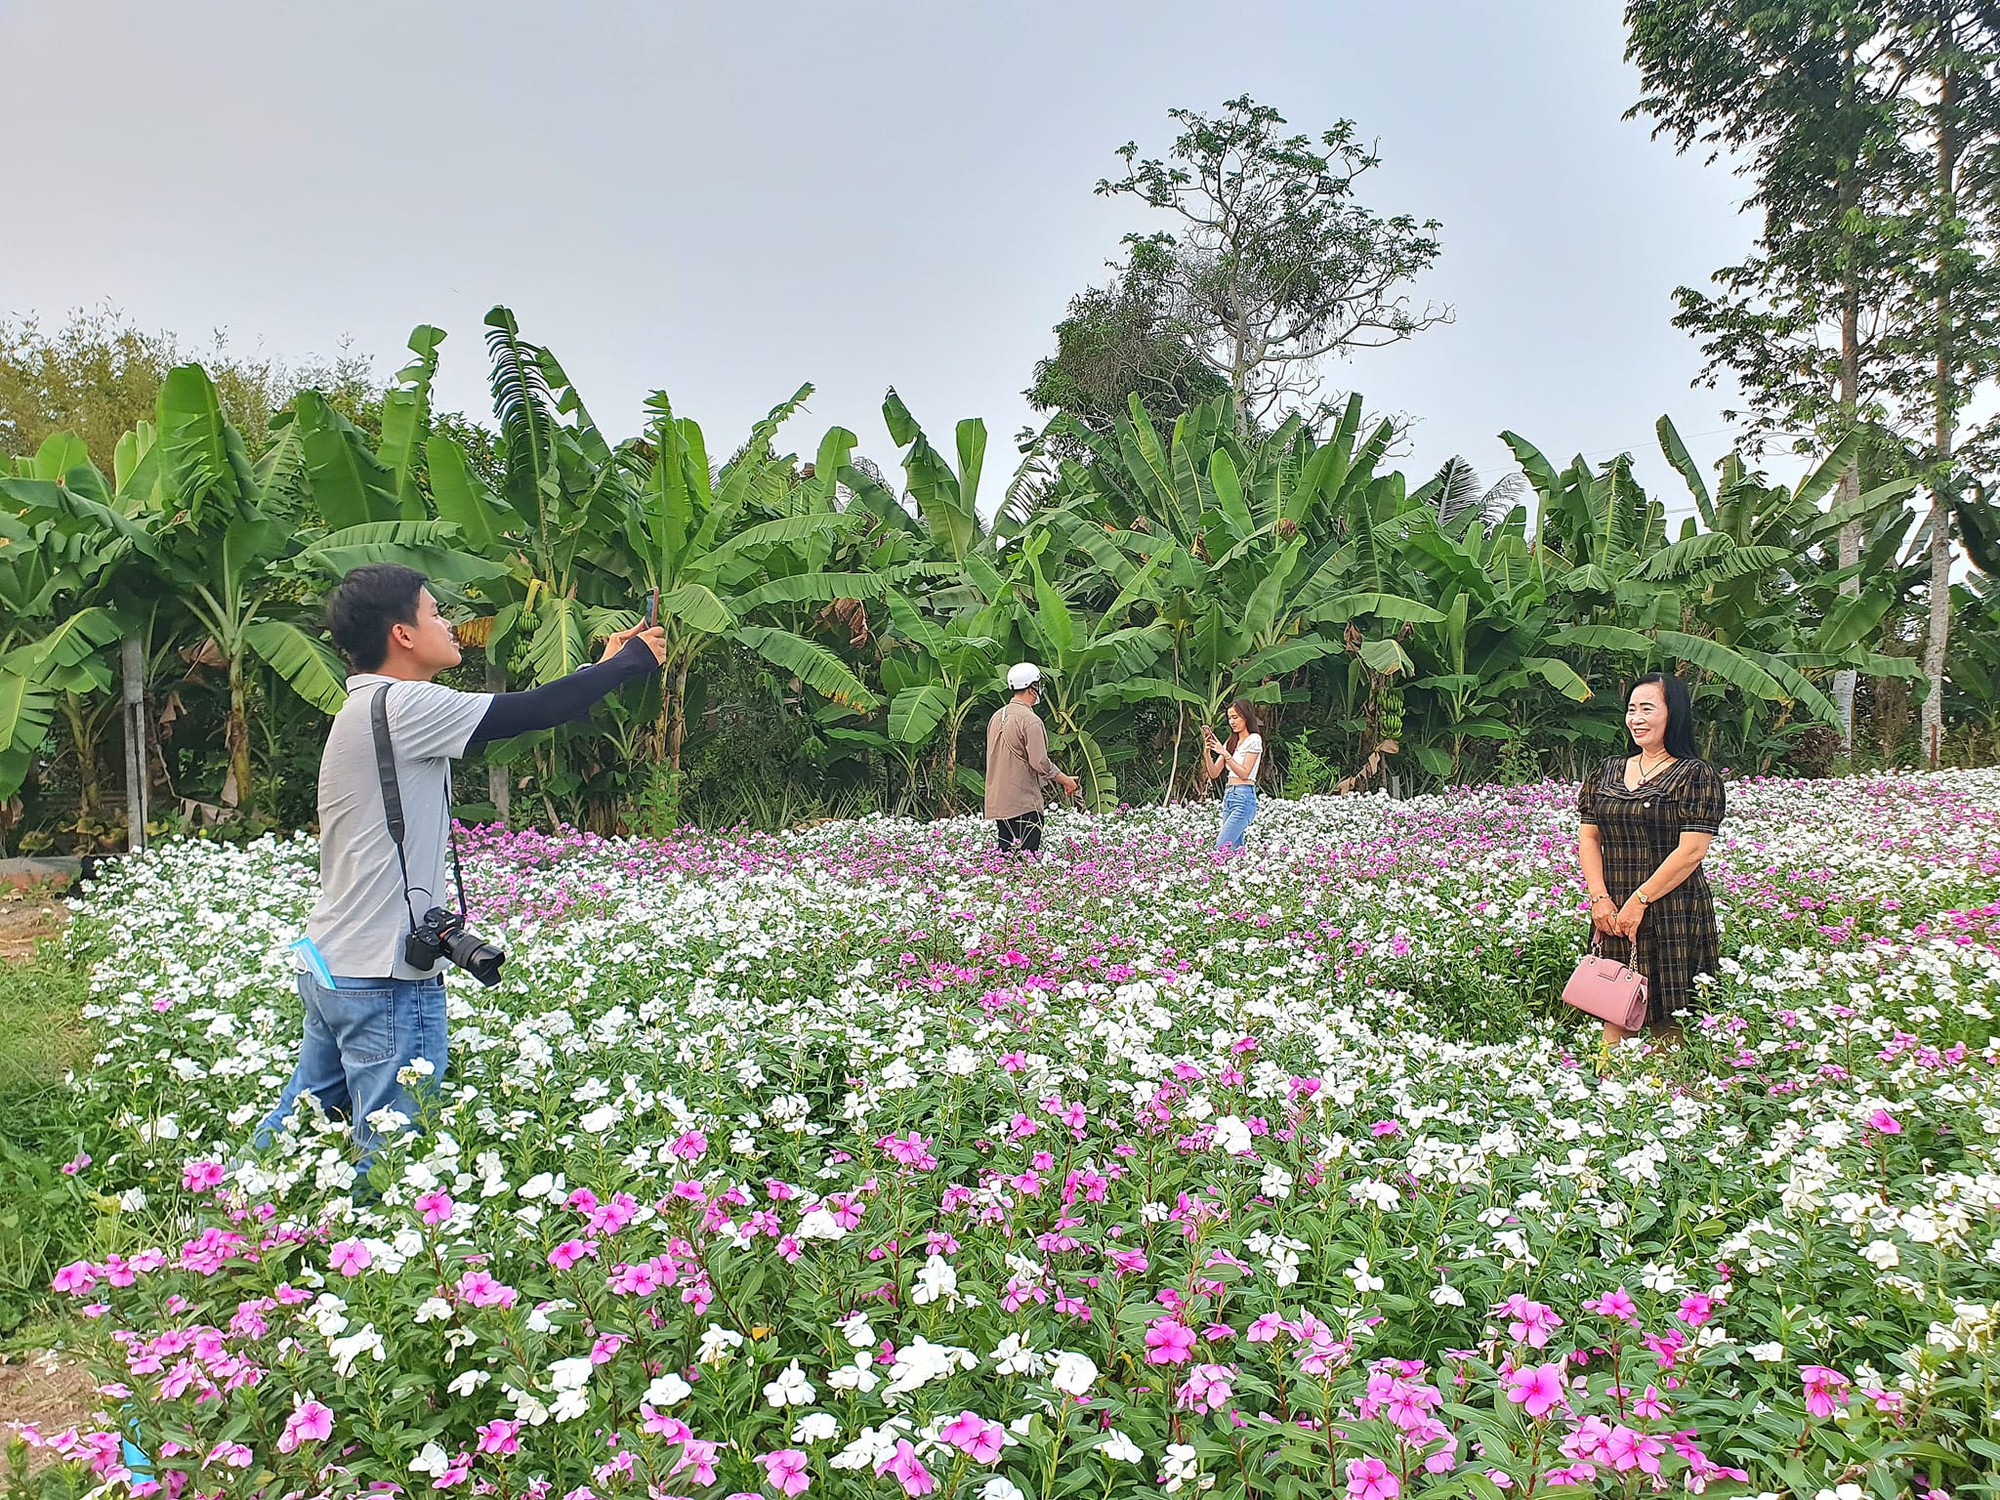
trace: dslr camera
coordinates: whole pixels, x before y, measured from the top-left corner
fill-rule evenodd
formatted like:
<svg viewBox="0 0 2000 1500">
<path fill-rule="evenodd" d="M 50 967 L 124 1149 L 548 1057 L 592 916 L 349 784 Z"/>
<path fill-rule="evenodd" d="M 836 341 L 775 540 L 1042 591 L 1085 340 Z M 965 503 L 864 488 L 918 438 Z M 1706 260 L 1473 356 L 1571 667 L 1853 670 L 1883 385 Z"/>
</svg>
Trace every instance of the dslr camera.
<svg viewBox="0 0 2000 1500">
<path fill-rule="evenodd" d="M 468 929 L 461 915 L 441 907 L 432 907 L 406 938 L 404 959 L 413 969 L 430 970 L 441 960 L 446 960 L 471 974 L 485 987 L 497 985 L 506 955 L 501 946 L 485 941 Z"/>
</svg>

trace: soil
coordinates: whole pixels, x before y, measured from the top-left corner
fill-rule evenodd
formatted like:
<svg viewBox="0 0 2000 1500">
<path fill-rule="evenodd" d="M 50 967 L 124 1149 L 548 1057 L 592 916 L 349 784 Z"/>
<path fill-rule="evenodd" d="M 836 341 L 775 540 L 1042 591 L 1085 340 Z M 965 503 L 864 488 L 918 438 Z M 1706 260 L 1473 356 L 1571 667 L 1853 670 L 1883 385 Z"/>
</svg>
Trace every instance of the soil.
<svg viewBox="0 0 2000 1500">
<path fill-rule="evenodd" d="M 95 1415 L 105 1404 L 82 1365 L 53 1351 L 40 1351 L 12 1356 L 0 1355 L 0 1456 L 25 1426 L 33 1426 L 46 1436 L 54 1436 L 70 1428 L 85 1430 L 96 1427 Z M 29 1447 L 26 1467 L 32 1473 L 61 1461 L 50 1450 Z M 4 1457 L 0 1457 L 0 1472 L 4 1471 Z"/>
<path fill-rule="evenodd" d="M 18 889 L 0 886 L 0 962 L 17 962 L 32 959 L 40 942 L 58 937 L 67 921 L 68 909 L 64 901 L 46 890 Z"/>
</svg>

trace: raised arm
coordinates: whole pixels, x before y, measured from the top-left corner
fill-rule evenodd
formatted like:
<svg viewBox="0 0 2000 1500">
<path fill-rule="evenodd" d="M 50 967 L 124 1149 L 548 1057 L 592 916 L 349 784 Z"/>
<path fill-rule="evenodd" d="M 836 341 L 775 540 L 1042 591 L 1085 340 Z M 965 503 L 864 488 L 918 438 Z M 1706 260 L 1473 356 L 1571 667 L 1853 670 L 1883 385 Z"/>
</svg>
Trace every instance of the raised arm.
<svg viewBox="0 0 2000 1500">
<path fill-rule="evenodd" d="M 469 748 L 570 722 L 584 716 L 594 705 L 619 686 L 658 670 L 660 661 L 644 631 L 630 631 L 610 638 L 604 659 L 535 689 L 496 694 L 468 744 Z"/>
</svg>

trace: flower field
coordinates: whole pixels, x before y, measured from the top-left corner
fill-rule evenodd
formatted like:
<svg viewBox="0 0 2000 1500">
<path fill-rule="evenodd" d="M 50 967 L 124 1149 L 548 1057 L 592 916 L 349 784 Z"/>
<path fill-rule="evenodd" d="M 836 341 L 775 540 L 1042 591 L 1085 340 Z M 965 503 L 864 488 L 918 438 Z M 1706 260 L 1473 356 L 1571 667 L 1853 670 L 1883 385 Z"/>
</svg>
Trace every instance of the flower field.
<svg viewBox="0 0 2000 1500">
<path fill-rule="evenodd" d="M 498 990 L 452 981 L 453 1049 L 417 1134 L 387 1149 L 359 1206 L 343 1126 L 322 1121 L 247 1163 L 245 1141 L 289 1072 L 299 1029 L 286 952 L 315 890 L 311 841 L 175 846 L 119 869 L 82 902 L 72 940 L 91 961 L 102 1050 L 82 1087 L 99 1126 L 73 1167 L 118 1210 L 109 1248 L 58 1275 L 101 1355 L 110 1429 L 41 1437 L 137 1493 L 280 1496 L 390 1488 L 573 1500 L 631 1495 L 1337 1496 L 2000 1493 L 1994 1318 L 2000 1311 L 1999 1043 L 2000 771 L 1818 782 L 1738 781 L 1711 861 L 1728 959 L 1678 1052 L 1621 1051 L 1597 1077 L 1593 1035 L 1553 1003 L 1583 938 L 1572 787 L 1488 789 L 1400 803 L 1361 797 L 1266 804 L 1244 860 L 1217 861 L 1212 807 L 1055 818 L 1038 861 L 993 856 L 985 824 L 876 820 L 657 844 L 475 830 L 470 841 L 475 924 L 510 947 Z M 128 1472 L 116 1421 L 149 1459 Z"/>
</svg>

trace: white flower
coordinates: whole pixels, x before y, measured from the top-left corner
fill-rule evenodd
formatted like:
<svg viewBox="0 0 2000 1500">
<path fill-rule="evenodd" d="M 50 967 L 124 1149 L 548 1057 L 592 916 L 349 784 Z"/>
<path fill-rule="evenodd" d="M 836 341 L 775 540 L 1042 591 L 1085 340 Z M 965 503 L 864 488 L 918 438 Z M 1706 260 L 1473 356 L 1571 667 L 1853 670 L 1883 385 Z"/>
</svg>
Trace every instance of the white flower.
<svg viewBox="0 0 2000 1500">
<path fill-rule="evenodd" d="M 1218 1148 L 1233 1155 L 1248 1153 L 1254 1149 L 1253 1137 L 1247 1123 L 1234 1114 L 1220 1116 L 1214 1123 L 1214 1140 Z"/>
<path fill-rule="evenodd" d="M 1131 1438 L 1118 1429 L 1112 1427 L 1099 1443 L 1099 1450 L 1108 1458 L 1119 1462 L 1136 1463 L 1143 1461 L 1143 1453 Z"/>
<path fill-rule="evenodd" d="M 642 1398 L 643 1402 L 663 1410 L 677 1405 L 686 1400 L 692 1392 L 692 1387 L 677 1374 L 667 1371 L 654 1378 Z"/>
<path fill-rule="evenodd" d="M 932 1253 L 916 1275 L 911 1295 L 912 1302 L 917 1305 L 927 1305 L 943 1297 L 949 1305 L 956 1302 L 957 1274 L 951 1264 L 941 1255 Z"/>
<path fill-rule="evenodd" d="M 329 1350 L 337 1374 L 344 1379 L 351 1375 L 354 1363 L 363 1354 L 369 1354 L 375 1362 L 382 1362 L 387 1358 L 384 1341 L 371 1324 L 366 1324 L 359 1332 L 330 1340 Z"/>
<path fill-rule="evenodd" d="M 1167 1446 L 1161 1466 L 1162 1489 L 1168 1493 L 1176 1492 L 1188 1481 L 1196 1478 L 1198 1471 L 1198 1462 L 1195 1450 L 1190 1444 L 1172 1443 Z"/>
<path fill-rule="evenodd" d="M 581 1389 L 588 1381 L 594 1368 L 592 1360 L 587 1356 L 577 1356 L 555 1360 L 549 1367 L 549 1374 L 552 1385 L 557 1391 Z"/>
<path fill-rule="evenodd" d="M 579 1419 L 588 1412 L 589 1400 L 586 1391 L 580 1387 L 557 1390 L 549 1406 L 550 1416 L 558 1423 Z"/>
<path fill-rule="evenodd" d="M 1026 1500 L 1024 1493 L 1010 1480 L 1003 1476 L 996 1475 L 985 1481 L 978 1492 L 980 1500 Z"/>
<path fill-rule="evenodd" d="M 1354 1285 L 1357 1292 L 1363 1293 L 1384 1290 L 1385 1284 L 1383 1278 L 1372 1273 L 1369 1261 L 1364 1257 L 1357 1257 L 1350 1268 L 1346 1269 L 1343 1273 Z"/>
<path fill-rule="evenodd" d="M 1863 1258 L 1880 1270 L 1887 1270 L 1897 1267 L 1900 1263 L 1900 1254 L 1892 1242 L 1881 1239 L 1876 1239 L 1867 1244 L 1860 1252 Z"/>
<path fill-rule="evenodd" d="M 424 1300 L 413 1313 L 413 1320 L 419 1324 L 447 1320 L 454 1314 L 452 1304 L 444 1299 L 436 1297 L 431 1297 Z"/>
<path fill-rule="evenodd" d="M 1447 1281 L 1441 1281 L 1440 1285 L 1431 1292 L 1430 1300 L 1440 1306 L 1464 1307 L 1466 1303 L 1464 1295 Z"/>
<path fill-rule="evenodd" d="M 699 1362 L 705 1364 L 720 1364 L 732 1356 L 734 1351 L 744 1343 L 744 1335 L 711 1323 L 700 1341 L 697 1356 Z"/>
<path fill-rule="evenodd" d="M 549 1409 L 534 1392 L 519 1390 L 503 1383 L 501 1392 L 511 1403 L 516 1417 L 535 1427 L 541 1426 L 549 1420 Z"/>
<path fill-rule="evenodd" d="M 492 1377 L 489 1371 L 471 1370 L 462 1373 L 451 1381 L 447 1388 L 450 1393 L 462 1397 L 470 1396 L 473 1392 L 490 1381 Z"/>
<path fill-rule="evenodd" d="M 1260 1180 L 1259 1191 L 1262 1196 L 1280 1201 L 1290 1197 L 1295 1179 L 1292 1175 L 1274 1162 L 1267 1165 Z"/>
<path fill-rule="evenodd" d="M 793 1443 L 816 1444 L 830 1440 L 838 1434 L 839 1424 L 836 1418 L 826 1412 L 807 1412 L 795 1424 L 790 1435 Z"/>
<path fill-rule="evenodd" d="M 1024 1335 L 1010 1332 L 996 1347 L 992 1355 L 997 1373 L 1004 1375 L 1032 1374 L 1040 1367 L 1043 1357 L 1026 1344 Z"/>
<path fill-rule="evenodd" d="M 450 1460 L 443 1448 L 434 1441 L 427 1441 L 410 1464 L 412 1472 L 429 1475 L 434 1478 L 442 1475 L 450 1465 Z"/>
<path fill-rule="evenodd" d="M 768 1404 L 773 1407 L 806 1406 L 817 1400 L 817 1393 L 804 1374 L 797 1359 L 793 1359 L 773 1380 L 763 1386 L 763 1394 Z"/>
<path fill-rule="evenodd" d="M 1680 1284 L 1677 1272 L 1670 1266 L 1662 1266 L 1655 1262 L 1649 1262 L 1641 1272 L 1641 1283 L 1649 1290 L 1664 1294 L 1674 1292 Z"/>
<path fill-rule="evenodd" d="M 852 1363 L 829 1371 L 827 1378 L 829 1386 L 836 1390 L 849 1391 L 872 1392 L 881 1379 L 871 1369 L 876 1357 L 867 1350 L 858 1350 L 854 1355 Z"/>
<path fill-rule="evenodd" d="M 1099 1369 L 1087 1355 L 1068 1351 L 1057 1351 L 1053 1356 L 1053 1362 L 1049 1374 L 1050 1383 L 1059 1391 L 1074 1396 L 1083 1396 L 1099 1377 Z"/>
<path fill-rule="evenodd" d="M 836 1326 L 853 1349 L 871 1349 L 880 1342 L 866 1315 L 856 1312 Z"/>
<path fill-rule="evenodd" d="M 1785 1358 L 1785 1347 L 1782 1342 L 1773 1341 L 1764 1343 L 1749 1345 L 1746 1352 L 1757 1362 L 1770 1364 L 1781 1363 Z"/>
</svg>

